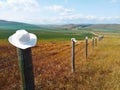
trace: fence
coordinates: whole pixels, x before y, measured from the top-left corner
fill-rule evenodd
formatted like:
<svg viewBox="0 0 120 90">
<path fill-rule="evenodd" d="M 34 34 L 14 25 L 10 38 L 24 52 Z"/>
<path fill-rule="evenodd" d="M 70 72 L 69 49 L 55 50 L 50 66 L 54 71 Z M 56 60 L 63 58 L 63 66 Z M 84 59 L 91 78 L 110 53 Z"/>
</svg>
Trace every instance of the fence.
<svg viewBox="0 0 120 90">
<path fill-rule="evenodd" d="M 42 55 L 40 56 L 46 60 L 46 58 L 48 58 L 55 57 L 53 58 L 57 57 L 58 53 L 62 54 L 63 51 L 67 51 L 64 53 L 70 53 L 71 51 L 71 45 L 67 45 L 69 44 L 65 45 L 64 46 L 66 47 L 57 52 L 54 52 L 54 51 L 51 53 L 46 54 L 46 56 L 42 56 Z M 77 42 L 73 40 L 72 41 L 72 62 L 71 63 L 72 67 L 71 65 L 72 71 L 73 74 L 75 71 L 75 55 L 78 54 L 76 53 L 80 51 L 75 52 L 75 48 L 79 46 L 80 48 L 81 44 L 82 43 L 78 44 L 79 42 L 80 41 Z M 85 57 L 86 59 L 89 55 L 88 51 L 89 52 L 88 50 L 89 42 L 90 39 L 86 38 L 85 41 L 86 42 L 82 42 L 86 44 L 84 44 L 85 46 Z M 24 60 L 29 61 L 30 60 L 30 62 L 26 62 L 25 68 L 26 66 L 29 67 L 29 64 L 27 64 L 32 62 L 32 59 L 30 59 L 31 58 L 31 54 L 29 53 L 29 55 L 25 53 L 22 53 L 23 55 L 26 54 L 25 56 L 28 56 L 24 58 L 21 59 L 25 59 L 22 61 L 26 61 Z M 97 40 L 101 41 L 104 37 L 99 37 L 97 38 L 92 38 L 92 46 L 93 48 L 98 45 L 96 44 L 98 43 Z M 33 76 L 32 72 L 29 72 L 32 74 L 25 73 L 27 74 L 26 77 L 30 75 L 29 79 L 30 77 L 30 80 Z M 70 54 L 67 56 L 66 56 L 62 58 L 70 59 L 71 55 Z M 57 63 L 57 59 L 55 64 L 53 64 L 50 66 L 49 67 L 49 68 L 53 66 L 55 66 L 56 63 L 58 64 L 60 63 Z M 31 69 L 27 69 L 31 71 L 32 71 L 32 65 L 30 63 L 30 67 Z M 33 90 L 34 86 L 34 83 L 32 83 L 33 85 L 32 84 L 33 88 L 31 88 L 31 90 Z M 18 55 L 20 51 L 21 52 L 23 51 L 19 50 L 18 50 Z M 27 50 L 27 52 L 31 52 L 30 50 Z M 29 82 L 34 82 L 32 78 L 32 81 Z M 35 57 L 37 61 L 37 59 L 39 58 Z M 41 70 L 42 70 L 42 68 L 38 68 Z M 62 47 L 58 47 L 59 49 Z M 26 89 L 26 90 L 30 90 L 30 89 Z M 19 59 L 21 57 L 20 55 Z M 53 45 L 54 47 L 54 42 Z M 34 58 L 34 53 L 33 56 Z M 28 57 L 29 59 L 27 60 Z M 44 52 L 43 54 L 45 54 Z M 47 65 L 46 67 L 48 67 Z M 41 71 L 40 73 L 42 73 Z M 27 80 L 29 80 L 28 78 Z M 27 82 L 26 83 L 27 85 Z"/>
<path fill-rule="evenodd" d="M 72 41 L 72 65 L 71 63 L 72 67 L 71 65 L 72 69 L 72 73 L 76 72 L 75 71 L 75 57 L 74 59 L 75 55 L 75 43 L 76 42 Z M 95 45 L 97 48 L 98 40 L 100 41 L 105 37 L 102 35 L 100 36 L 97 38 L 98 37 L 93 38 L 92 36 L 92 47 L 94 50 Z M 89 45 L 88 40 L 89 40 L 87 36 L 85 38 L 85 54 L 86 60 L 88 56 L 88 51 L 89 53 L 88 48 L 88 43 Z"/>
</svg>

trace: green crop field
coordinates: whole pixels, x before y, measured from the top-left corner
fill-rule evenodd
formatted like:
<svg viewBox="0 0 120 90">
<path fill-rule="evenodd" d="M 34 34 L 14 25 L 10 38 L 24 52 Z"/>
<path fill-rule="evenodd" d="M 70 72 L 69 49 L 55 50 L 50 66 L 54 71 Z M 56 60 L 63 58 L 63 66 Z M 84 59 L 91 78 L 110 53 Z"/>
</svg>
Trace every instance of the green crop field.
<svg viewBox="0 0 120 90">
<path fill-rule="evenodd" d="M 90 39 L 93 35 L 91 33 L 87 32 L 76 31 L 68 30 L 70 31 L 60 30 L 53 30 L 55 29 L 51 30 L 52 29 L 48 30 L 27 30 L 28 32 L 36 34 L 38 39 L 43 40 L 70 40 L 71 38 L 75 38 L 80 40 L 85 38 L 87 35 Z M 6 39 L 11 35 L 17 31 L 15 30 L 0 30 L 0 39 Z"/>
</svg>

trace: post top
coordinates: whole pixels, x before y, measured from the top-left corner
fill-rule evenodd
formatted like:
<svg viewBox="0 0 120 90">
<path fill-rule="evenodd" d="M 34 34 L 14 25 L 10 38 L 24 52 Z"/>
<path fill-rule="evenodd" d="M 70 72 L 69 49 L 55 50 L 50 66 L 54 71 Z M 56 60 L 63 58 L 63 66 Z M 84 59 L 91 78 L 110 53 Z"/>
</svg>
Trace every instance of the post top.
<svg viewBox="0 0 120 90">
<path fill-rule="evenodd" d="M 87 35 L 85 38 L 86 39 L 88 39 Z"/>
<path fill-rule="evenodd" d="M 72 41 L 76 42 L 78 41 L 74 38 L 71 38 Z"/>
</svg>

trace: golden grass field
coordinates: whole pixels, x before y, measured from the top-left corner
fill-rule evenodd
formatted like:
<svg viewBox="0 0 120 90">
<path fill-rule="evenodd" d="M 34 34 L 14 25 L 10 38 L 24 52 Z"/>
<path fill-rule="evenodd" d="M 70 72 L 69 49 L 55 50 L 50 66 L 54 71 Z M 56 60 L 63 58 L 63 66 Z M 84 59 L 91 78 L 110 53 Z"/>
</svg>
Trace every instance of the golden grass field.
<svg viewBox="0 0 120 90">
<path fill-rule="evenodd" d="M 98 46 L 93 49 L 92 47 L 91 40 L 89 40 L 89 48 L 88 57 L 86 60 L 85 55 L 85 41 L 77 41 L 75 49 L 76 47 L 75 53 L 76 51 L 75 60 L 75 73 L 71 73 L 71 41 L 56 41 L 41 41 L 39 40 L 36 47 L 32 48 L 32 54 L 34 71 L 35 81 L 35 89 L 38 90 L 120 90 L 120 37 L 119 35 L 105 34 L 105 38 L 102 41 L 98 42 Z M 6 41 L 0 41 L 0 90 L 21 90 L 22 84 L 20 79 L 20 75 L 17 56 L 16 49 L 15 47 L 11 45 Z"/>
</svg>

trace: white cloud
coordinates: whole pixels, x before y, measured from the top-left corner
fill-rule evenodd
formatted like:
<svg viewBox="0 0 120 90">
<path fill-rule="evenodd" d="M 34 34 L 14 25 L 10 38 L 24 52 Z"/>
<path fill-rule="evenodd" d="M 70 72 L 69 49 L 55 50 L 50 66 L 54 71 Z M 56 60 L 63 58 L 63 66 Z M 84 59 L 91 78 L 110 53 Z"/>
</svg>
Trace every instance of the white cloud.
<svg viewBox="0 0 120 90">
<path fill-rule="evenodd" d="M 71 13 L 75 10 L 71 9 L 65 8 L 63 6 L 59 5 L 53 5 L 51 6 L 47 6 L 46 9 L 48 9 L 48 10 L 56 12 L 60 14 L 61 15 L 63 15 Z"/>
<path fill-rule="evenodd" d="M 0 13 L 1 11 L 0 15 L 0 19 L 9 20 L 13 21 L 26 22 L 34 21 L 35 17 L 37 17 L 37 14 L 40 13 L 40 7 L 39 3 L 35 0 L 7 0 L 5 1 L 0 1 Z"/>
<path fill-rule="evenodd" d="M 65 6 L 57 5 L 55 5 L 49 6 L 45 8 L 40 7 L 40 3 L 37 2 L 37 0 L 0 0 L 0 19 L 10 20 L 11 21 L 15 21 L 31 23 L 42 23 L 46 24 L 48 23 L 52 24 L 68 22 L 69 23 L 77 21 L 77 22 L 84 21 L 84 20 L 87 21 L 105 22 L 107 21 L 109 22 L 116 21 L 120 22 L 120 16 L 114 16 L 116 17 L 108 16 L 98 16 L 100 17 L 92 15 L 75 14 L 75 10 L 70 8 L 65 8 Z M 52 14 L 48 14 L 49 12 L 46 12 L 49 10 L 51 13 L 51 11 L 56 12 Z M 118 0 L 111 0 L 115 2 Z M 67 2 L 68 2 L 68 0 L 64 0 Z"/>
<path fill-rule="evenodd" d="M 72 15 L 68 15 L 60 16 L 60 15 L 57 17 L 52 17 L 54 18 L 51 17 L 50 19 L 46 19 L 46 22 L 54 24 L 57 23 L 67 23 L 65 22 L 69 23 L 73 23 L 77 22 L 82 23 L 81 21 L 91 22 L 92 23 L 94 21 L 99 23 L 100 22 L 104 22 L 102 23 L 107 22 L 116 21 L 120 21 L 120 17 L 119 16 L 113 17 L 107 16 L 109 17 L 101 16 L 101 17 L 90 15 L 83 15 L 79 14 L 76 14 Z"/>
<path fill-rule="evenodd" d="M 119 1 L 117 0 L 112 0 L 109 2 L 113 3 L 117 3 Z"/>
<path fill-rule="evenodd" d="M 66 4 L 67 2 L 68 4 L 68 0 L 64 0 Z"/>
<path fill-rule="evenodd" d="M 79 15 L 74 15 L 68 16 L 64 18 L 67 18 L 68 17 L 68 19 L 79 19 L 92 20 L 102 21 L 113 20 L 118 20 L 119 19 L 120 21 L 120 17 L 118 16 L 114 17 L 106 16 L 107 17 L 103 16 L 99 17 L 98 16 L 86 15 L 88 16 L 84 15 L 81 15 L 77 14 Z"/>
<path fill-rule="evenodd" d="M 5 1 L 0 1 L 0 8 L 3 9 L 8 10 L 6 9 L 17 11 L 19 10 L 24 11 L 28 11 L 26 10 L 31 11 L 38 10 L 39 6 L 39 5 L 36 0 L 9 0 Z"/>
<path fill-rule="evenodd" d="M 115 21 L 120 20 L 120 17 L 118 16 L 113 17 L 109 16 L 107 17 L 97 17 L 97 20 L 102 21 L 108 21 L 117 20 Z"/>
</svg>

